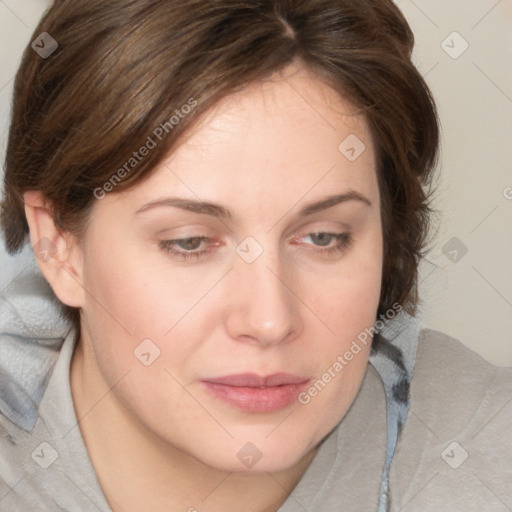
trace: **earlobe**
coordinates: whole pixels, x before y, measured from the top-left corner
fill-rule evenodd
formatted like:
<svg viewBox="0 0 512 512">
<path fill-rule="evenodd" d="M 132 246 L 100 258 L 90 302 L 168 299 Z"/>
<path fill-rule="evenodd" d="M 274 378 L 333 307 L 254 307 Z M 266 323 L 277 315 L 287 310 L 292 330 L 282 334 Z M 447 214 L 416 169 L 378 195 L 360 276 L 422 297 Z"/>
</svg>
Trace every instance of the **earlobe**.
<svg viewBox="0 0 512 512">
<path fill-rule="evenodd" d="M 84 291 L 82 280 L 82 264 L 81 251 L 75 237 L 68 233 L 64 232 L 56 226 L 53 217 L 51 202 L 39 192 L 35 191 L 24 192 L 25 212 L 30 232 L 30 241 L 41 271 L 61 302 L 72 307 L 83 307 Z"/>
</svg>

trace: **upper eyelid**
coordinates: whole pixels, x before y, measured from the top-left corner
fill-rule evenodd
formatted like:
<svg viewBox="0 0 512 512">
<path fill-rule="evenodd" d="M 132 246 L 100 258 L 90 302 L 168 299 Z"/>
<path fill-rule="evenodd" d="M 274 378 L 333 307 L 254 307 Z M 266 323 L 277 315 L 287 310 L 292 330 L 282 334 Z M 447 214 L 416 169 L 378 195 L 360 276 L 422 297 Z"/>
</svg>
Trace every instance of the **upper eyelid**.
<svg viewBox="0 0 512 512">
<path fill-rule="evenodd" d="M 291 236 L 298 235 L 303 236 L 316 233 L 325 233 L 340 234 L 353 231 L 353 227 L 347 222 L 342 222 L 339 220 L 330 220 L 314 220 L 307 223 L 309 224 L 325 224 L 325 222 L 332 223 L 336 223 L 339 227 L 327 227 L 323 226 L 317 227 L 309 227 L 297 228 L 296 226 L 292 226 L 283 232 L 283 238 L 287 239 Z M 194 233 L 182 235 L 172 235 L 169 233 L 165 240 L 181 240 L 202 237 L 213 239 L 221 236 L 205 234 L 204 231 L 202 233 L 194 234 Z M 194 225 L 192 226 L 184 227 L 182 228 L 192 230 L 196 228 L 218 233 L 221 231 L 216 227 L 211 227 Z M 156 233 L 157 236 L 168 233 L 174 229 L 181 229 L 179 228 L 175 228 L 171 229 L 163 229 Z M 231 229 L 228 234 L 232 234 Z M 246 237 L 243 235 L 242 239 Z"/>
</svg>

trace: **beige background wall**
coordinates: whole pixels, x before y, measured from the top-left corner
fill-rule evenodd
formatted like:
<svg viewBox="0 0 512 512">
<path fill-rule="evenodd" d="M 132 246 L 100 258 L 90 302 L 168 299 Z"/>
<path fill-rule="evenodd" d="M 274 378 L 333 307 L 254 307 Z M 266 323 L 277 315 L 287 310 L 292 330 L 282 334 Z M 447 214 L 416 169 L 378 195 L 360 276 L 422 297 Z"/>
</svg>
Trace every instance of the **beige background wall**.
<svg viewBox="0 0 512 512">
<path fill-rule="evenodd" d="M 431 87 L 438 104 L 443 130 L 443 141 L 437 197 L 434 206 L 440 211 L 439 230 L 434 244 L 421 270 L 421 292 L 424 303 L 420 316 L 426 326 L 443 331 L 457 338 L 495 364 L 512 365 L 512 0 L 396 0 L 416 34 L 415 61 Z M 13 79 L 22 51 L 28 42 L 41 14 L 50 3 L 46 0 L 0 0 L 0 154 L 3 159 Z"/>
<path fill-rule="evenodd" d="M 437 207 L 442 213 L 437 240 L 422 269 L 423 318 L 426 325 L 454 336 L 495 364 L 512 365 L 512 0 L 397 0 L 412 27 L 417 39 L 416 62 L 432 89 L 438 104 L 443 130 L 443 140 Z M 464 245 L 468 252 L 463 256 Z"/>
</svg>

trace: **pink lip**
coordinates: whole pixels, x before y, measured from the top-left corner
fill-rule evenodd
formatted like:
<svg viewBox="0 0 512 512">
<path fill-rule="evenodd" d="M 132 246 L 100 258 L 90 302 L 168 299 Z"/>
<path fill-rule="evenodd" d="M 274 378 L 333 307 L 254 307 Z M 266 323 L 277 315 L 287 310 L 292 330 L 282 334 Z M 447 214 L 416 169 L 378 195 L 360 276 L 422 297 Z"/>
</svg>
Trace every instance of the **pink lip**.
<svg viewBox="0 0 512 512">
<path fill-rule="evenodd" d="M 209 379 L 201 381 L 208 391 L 217 397 L 222 399 L 231 405 L 250 412 L 272 412 L 283 408 L 296 401 L 297 396 L 308 383 L 310 379 L 307 377 L 291 375 L 285 372 L 266 376 L 261 376 L 254 374 L 241 374 Z"/>
</svg>

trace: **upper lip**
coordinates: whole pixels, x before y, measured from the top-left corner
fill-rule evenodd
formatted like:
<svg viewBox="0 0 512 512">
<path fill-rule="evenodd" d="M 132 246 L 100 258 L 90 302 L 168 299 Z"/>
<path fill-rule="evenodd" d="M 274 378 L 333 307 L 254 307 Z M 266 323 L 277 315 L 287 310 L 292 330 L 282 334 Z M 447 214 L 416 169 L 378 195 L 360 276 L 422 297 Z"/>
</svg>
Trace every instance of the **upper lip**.
<svg viewBox="0 0 512 512">
<path fill-rule="evenodd" d="M 299 384 L 309 381 L 308 377 L 294 375 L 286 373 L 280 373 L 264 376 L 248 373 L 246 374 L 238 374 L 215 378 L 210 378 L 203 380 L 206 382 L 217 384 L 240 387 L 254 387 L 256 388 L 271 387 L 283 385 Z"/>
</svg>

